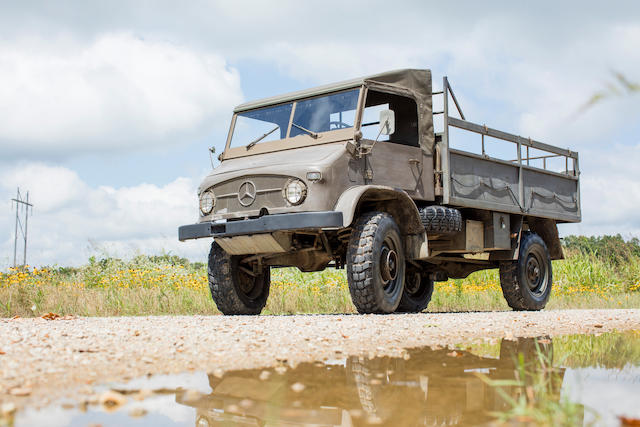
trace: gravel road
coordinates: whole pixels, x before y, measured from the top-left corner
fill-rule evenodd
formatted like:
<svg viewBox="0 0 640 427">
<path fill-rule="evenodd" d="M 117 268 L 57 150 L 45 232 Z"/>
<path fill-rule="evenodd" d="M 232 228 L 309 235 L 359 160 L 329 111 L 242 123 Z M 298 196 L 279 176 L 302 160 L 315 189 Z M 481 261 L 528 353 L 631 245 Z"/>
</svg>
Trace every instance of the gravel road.
<svg viewBox="0 0 640 427">
<path fill-rule="evenodd" d="M 333 359 L 355 354 L 378 355 L 400 355 L 404 348 L 423 346 L 442 346 L 503 338 L 575 334 L 591 334 L 617 330 L 640 329 L 640 309 L 628 310 L 570 310 L 531 312 L 500 312 L 391 315 L 312 315 L 235 317 L 213 316 L 75 318 L 68 320 L 20 319 L 0 319 L 0 402 L 11 402 L 17 405 L 43 405 L 52 400 L 78 393 L 90 393 L 93 386 L 107 381 L 120 381 L 149 374 L 174 373 L 197 370 L 219 372 L 230 369 L 265 367 L 283 363 L 293 365 L 305 361 Z"/>
</svg>

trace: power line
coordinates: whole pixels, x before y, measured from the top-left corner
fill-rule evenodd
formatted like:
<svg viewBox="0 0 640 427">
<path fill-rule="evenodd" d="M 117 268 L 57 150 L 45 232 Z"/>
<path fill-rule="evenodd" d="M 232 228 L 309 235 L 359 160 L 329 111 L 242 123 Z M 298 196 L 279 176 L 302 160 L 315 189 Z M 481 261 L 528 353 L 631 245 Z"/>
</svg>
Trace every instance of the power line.
<svg viewBox="0 0 640 427">
<path fill-rule="evenodd" d="M 23 265 L 26 265 L 28 226 L 28 220 L 29 210 L 31 207 L 31 214 L 33 214 L 33 204 L 29 203 L 29 192 L 27 191 L 25 199 L 23 199 L 18 186 L 16 198 L 10 200 L 16 203 L 16 218 L 14 244 L 14 260 L 13 264 L 14 268 L 17 267 L 18 232 L 19 230 L 23 240 Z M 20 217 L 20 213 L 24 211 L 24 227 Z"/>
</svg>

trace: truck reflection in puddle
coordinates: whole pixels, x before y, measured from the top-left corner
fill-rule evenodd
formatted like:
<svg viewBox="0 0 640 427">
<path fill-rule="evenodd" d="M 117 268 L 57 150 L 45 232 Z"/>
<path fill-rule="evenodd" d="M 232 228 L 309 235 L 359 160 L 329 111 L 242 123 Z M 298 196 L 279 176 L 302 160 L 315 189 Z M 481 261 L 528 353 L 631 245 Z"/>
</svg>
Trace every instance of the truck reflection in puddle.
<svg viewBox="0 0 640 427">
<path fill-rule="evenodd" d="M 502 340 L 498 357 L 481 357 L 469 351 L 445 349 L 412 349 L 402 358 L 383 357 L 375 358 L 350 357 L 341 364 L 303 363 L 292 369 L 282 369 L 230 371 L 220 377 L 209 375 L 211 394 L 190 399 L 186 392 L 177 393 L 176 402 L 197 408 L 196 427 L 220 424 L 253 425 L 330 425 L 343 426 L 368 424 L 405 425 L 472 425 L 485 423 L 493 419 L 489 412 L 507 409 L 507 404 L 494 387 L 490 386 L 476 374 L 481 373 L 491 380 L 513 380 L 517 378 L 519 353 L 527 371 L 543 369 L 537 348 L 549 361 L 554 357 L 550 338 L 528 338 L 515 341 Z M 545 369 L 548 374 L 553 398 L 559 399 L 565 369 Z M 512 397 L 517 397 L 522 388 L 513 386 L 502 388 Z"/>
</svg>

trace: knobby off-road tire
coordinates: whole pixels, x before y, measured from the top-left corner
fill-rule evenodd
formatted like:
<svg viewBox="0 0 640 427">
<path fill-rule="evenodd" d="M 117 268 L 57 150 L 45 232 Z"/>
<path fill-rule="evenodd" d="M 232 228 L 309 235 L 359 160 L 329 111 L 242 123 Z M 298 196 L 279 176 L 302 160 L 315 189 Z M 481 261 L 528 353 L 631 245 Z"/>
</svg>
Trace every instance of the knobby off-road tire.
<svg viewBox="0 0 640 427">
<path fill-rule="evenodd" d="M 270 285 L 270 270 L 268 266 L 263 267 L 263 272 L 255 276 L 250 275 L 247 271 L 250 267 L 240 268 L 240 256 L 232 256 L 227 253 L 214 241 L 209 254 L 208 271 L 209 285 L 212 297 L 219 310 L 226 315 L 259 315 L 266 303 L 268 297 Z"/>
<path fill-rule="evenodd" d="M 462 230 L 462 215 L 460 211 L 454 208 L 450 208 L 441 206 L 427 206 L 419 209 L 420 218 L 423 225 L 428 233 L 445 234 L 458 232 Z"/>
<path fill-rule="evenodd" d="M 403 313 L 417 313 L 426 309 L 431 299 L 434 288 L 434 282 L 428 273 L 424 273 L 416 270 L 411 270 L 406 273 L 404 290 L 402 295 L 401 300 L 396 312 Z"/>
<path fill-rule="evenodd" d="M 550 296 L 552 285 L 552 270 L 551 261 L 548 249 L 541 237 L 531 232 L 523 232 L 521 240 L 518 260 L 500 264 L 500 281 L 504 297 L 511 308 L 515 310 L 540 310 L 544 308 Z"/>
<path fill-rule="evenodd" d="M 352 300 L 359 313 L 393 313 L 397 308 L 403 293 L 405 273 L 405 257 L 399 228 L 390 214 L 380 212 L 366 213 L 357 220 L 349 242 L 347 257 L 347 275 L 349 288 Z"/>
</svg>

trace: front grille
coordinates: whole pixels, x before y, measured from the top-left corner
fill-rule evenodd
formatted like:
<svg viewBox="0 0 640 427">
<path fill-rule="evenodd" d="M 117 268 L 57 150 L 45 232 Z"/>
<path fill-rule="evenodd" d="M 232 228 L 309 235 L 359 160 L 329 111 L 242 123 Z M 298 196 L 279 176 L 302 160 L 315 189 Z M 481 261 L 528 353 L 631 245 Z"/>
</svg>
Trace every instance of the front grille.
<svg viewBox="0 0 640 427">
<path fill-rule="evenodd" d="M 214 213 L 224 214 L 225 213 L 251 211 L 258 211 L 264 207 L 268 210 L 279 207 L 283 207 L 287 204 L 282 196 L 282 189 L 290 177 L 284 176 L 251 176 L 247 177 L 238 178 L 215 185 L 213 189 L 216 199 L 216 203 Z M 238 197 L 242 185 L 243 196 L 247 191 L 247 186 L 251 189 L 251 184 L 255 187 L 255 198 L 252 202 L 249 197 L 244 197 L 242 204 Z M 252 183 L 247 185 L 247 182 Z"/>
</svg>

